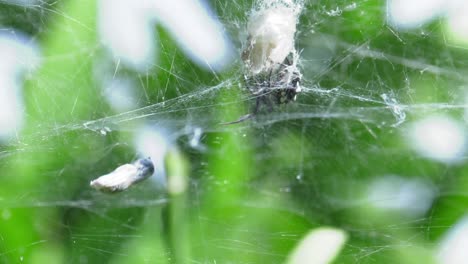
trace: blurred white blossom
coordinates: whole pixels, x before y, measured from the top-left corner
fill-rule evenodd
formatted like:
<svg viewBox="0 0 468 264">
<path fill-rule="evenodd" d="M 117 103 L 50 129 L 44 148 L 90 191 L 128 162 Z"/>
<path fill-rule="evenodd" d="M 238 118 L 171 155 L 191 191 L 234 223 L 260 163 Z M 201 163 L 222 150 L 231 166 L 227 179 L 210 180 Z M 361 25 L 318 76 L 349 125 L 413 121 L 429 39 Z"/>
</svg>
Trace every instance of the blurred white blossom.
<svg viewBox="0 0 468 264">
<path fill-rule="evenodd" d="M 156 24 L 162 25 L 175 39 L 188 56 L 198 64 L 207 68 L 215 70 L 221 69 L 229 63 L 232 57 L 232 49 L 231 44 L 224 32 L 220 23 L 210 11 L 208 6 L 199 1 L 187 0 L 168 1 L 148 0 L 137 0 L 133 1 L 119 0 L 100 0 L 98 11 L 98 26 L 102 42 L 107 46 L 119 63 L 121 62 L 128 66 L 140 71 L 145 71 L 155 63 L 157 50 Z"/>
<path fill-rule="evenodd" d="M 7 31 L 0 34 L 0 124 L 0 140 L 7 140 L 13 137 L 22 127 L 24 118 L 22 96 L 22 78 L 24 74 L 37 68 L 40 60 L 39 51 L 36 45 L 24 35 L 15 31 Z"/>
<path fill-rule="evenodd" d="M 107 80 L 103 83 L 103 93 L 105 97 L 114 110 L 119 112 L 123 112 L 128 111 L 135 108 L 138 104 L 137 103 L 135 92 L 133 88 L 136 86 L 132 80 L 128 78 L 119 78 L 121 77 Z"/>
<path fill-rule="evenodd" d="M 436 248 L 437 256 L 439 263 L 444 264 L 465 264 L 468 259 L 468 251 L 465 249 L 468 244 L 468 216 L 464 216 L 456 225 L 449 229 L 447 233 L 446 232 Z"/>
<path fill-rule="evenodd" d="M 436 195 L 436 190 L 430 183 L 418 178 L 411 179 L 393 175 L 387 175 L 385 176 L 375 178 L 369 185 L 367 193 L 367 199 L 370 205 L 376 208 L 385 211 L 392 211 L 415 217 L 419 217 L 428 211 Z"/>
<path fill-rule="evenodd" d="M 468 40 L 468 2 L 464 0 L 387 0 L 387 14 L 389 23 L 398 28 L 414 28 L 419 27 L 437 18 L 442 17 L 446 17 L 449 32 L 458 38 Z"/>
<path fill-rule="evenodd" d="M 164 160 L 170 146 L 170 141 L 168 136 L 162 131 L 155 128 L 151 126 L 141 126 L 137 131 L 136 136 L 135 134 L 134 144 L 137 151 L 142 158 L 150 158 L 154 165 L 154 172 L 155 176 L 154 178 L 158 184 L 166 184 L 166 181 L 164 167 Z"/>
<path fill-rule="evenodd" d="M 288 264 L 301 264 L 305 263 L 310 264 L 323 264 L 332 263 L 333 259 L 337 256 L 347 240 L 347 234 L 342 230 L 329 227 L 321 227 L 311 231 L 302 239 L 289 258 Z"/>
<path fill-rule="evenodd" d="M 408 143 L 416 152 L 422 156 L 443 162 L 449 163 L 459 161 L 466 149 L 466 132 L 463 126 L 455 120 L 447 116 L 439 115 L 427 117 L 412 124 L 409 129 L 407 137 Z"/>
</svg>

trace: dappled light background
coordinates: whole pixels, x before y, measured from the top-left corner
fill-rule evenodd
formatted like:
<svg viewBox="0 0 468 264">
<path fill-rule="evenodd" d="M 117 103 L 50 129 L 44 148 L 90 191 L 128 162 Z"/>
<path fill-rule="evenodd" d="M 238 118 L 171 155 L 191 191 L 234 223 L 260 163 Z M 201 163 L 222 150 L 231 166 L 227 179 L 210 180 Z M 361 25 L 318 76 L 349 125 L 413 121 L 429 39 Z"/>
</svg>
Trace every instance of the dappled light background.
<svg viewBox="0 0 468 264">
<path fill-rule="evenodd" d="M 257 0 L 212 1 L 100 0 L 66 1 L 0 0 L 0 263 L 329 263 L 463 263 L 468 257 L 466 250 L 468 227 L 467 107 L 468 93 L 468 5 L 464 1 L 420 0 Z M 249 17 L 274 3 L 301 5 L 294 42 L 299 55 L 297 65 L 302 75 L 301 90 L 295 102 L 263 109 L 255 117 L 237 124 L 223 125 L 251 112 L 257 98 L 245 88 L 245 66 L 241 58 L 247 42 Z M 102 193 L 89 187 L 90 181 L 136 159 L 150 157 L 156 168 L 150 178 L 116 194 Z"/>
</svg>

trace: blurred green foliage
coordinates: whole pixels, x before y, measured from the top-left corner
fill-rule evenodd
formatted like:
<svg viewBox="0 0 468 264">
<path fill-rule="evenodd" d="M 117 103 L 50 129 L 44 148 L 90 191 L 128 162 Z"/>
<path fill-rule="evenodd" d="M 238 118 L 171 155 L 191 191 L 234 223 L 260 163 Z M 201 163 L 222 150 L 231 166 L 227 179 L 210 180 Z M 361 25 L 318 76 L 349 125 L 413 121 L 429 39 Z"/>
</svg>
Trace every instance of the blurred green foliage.
<svg viewBox="0 0 468 264">
<path fill-rule="evenodd" d="M 87 186 L 90 180 L 134 159 L 131 137 L 142 121 L 129 121 L 106 135 L 84 128 L 83 123 L 115 114 L 107 104 L 95 75 L 96 60 L 106 55 L 96 33 L 96 2 L 92 0 L 62 1 L 26 8 L 0 3 L 0 27 L 11 27 L 32 35 L 40 45 L 44 59 L 40 69 L 25 82 L 24 93 L 27 122 L 16 143 L 2 145 L 0 200 L 0 263 L 11 263 L 283 263 L 291 251 L 309 230 L 323 226 L 332 226 L 345 230 L 350 238 L 335 263 L 433 263 L 436 243 L 447 230 L 466 213 L 467 171 L 465 163 L 445 164 L 418 157 L 405 143 L 401 132 L 406 126 L 394 127 L 395 117 L 382 102 L 381 94 L 390 94 L 407 107 L 407 122 L 435 113 L 444 113 L 461 121 L 465 110 L 460 108 L 439 109 L 418 105 L 430 103 L 459 104 L 465 79 L 458 77 L 468 68 L 466 52 L 450 47 L 444 40 L 443 31 L 436 22 L 417 30 L 396 33 L 385 22 L 385 3 L 381 1 L 356 1 L 357 8 L 333 17 L 326 11 L 347 6 L 353 1 L 308 1 L 300 20 L 297 41 L 305 87 L 329 90 L 338 87 L 343 94 L 305 92 L 292 109 L 293 113 L 318 114 L 312 117 L 292 118 L 263 125 L 253 122 L 223 127 L 218 123 L 237 119 L 248 110 L 252 101 L 237 100 L 244 95 L 239 84 L 238 67 L 216 74 L 199 67 L 188 59 L 163 27 L 154 27 L 159 34 L 157 67 L 145 76 L 124 68 L 120 73 L 139 80 L 141 90 L 140 107 L 149 106 L 222 83 L 214 98 L 201 96 L 194 102 L 176 101 L 180 110 L 187 104 L 188 111 L 174 111 L 174 118 L 197 125 L 197 118 L 211 120 L 201 141 L 208 150 L 198 151 L 190 148 L 186 134 L 178 138 L 165 169 L 168 177 L 182 177 L 188 181 L 187 193 L 176 195 L 143 185 L 117 195 L 97 194 Z M 364 202 L 369 184 L 385 174 L 426 180 L 436 187 L 438 195 L 428 212 L 416 219 L 394 210 L 379 210 Z M 211 5 L 240 50 L 240 42 L 237 25 L 245 25 L 252 3 L 248 1 L 212 1 Z M 407 60 L 438 67 L 451 74 L 424 73 L 420 68 L 408 66 Z M 359 47 L 366 47 L 382 56 L 359 52 Z M 206 110 L 206 115 L 195 111 L 196 106 Z M 162 126 L 170 121 L 153 121 Z"/>
</svg>

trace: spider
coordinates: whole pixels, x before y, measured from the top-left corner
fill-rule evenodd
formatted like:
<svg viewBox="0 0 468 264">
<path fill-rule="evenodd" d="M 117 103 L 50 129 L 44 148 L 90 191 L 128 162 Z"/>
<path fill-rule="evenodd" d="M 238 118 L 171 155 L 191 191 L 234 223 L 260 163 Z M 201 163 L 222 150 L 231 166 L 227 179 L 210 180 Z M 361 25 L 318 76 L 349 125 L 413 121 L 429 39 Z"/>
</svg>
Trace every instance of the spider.
<svg viewBox="0 0 468 264">
<path fill-rule="evenodd" d="M 283 63 L 279 64 L 272 64 L 271 68 L 267 71 L 264 71 L 252 76 L 244 75 L 244 79 L 247 90 L 256 98 L 255 105 L 250 113 L 239 118 L 238 120 L 226 123 L 223 125 L 227 125 L 239 123 L 249 119 L 257 115 L 264 104 L 270 112 L 273 111 L 274 105 L 286 104 L 296 100 L 297 94 L 301 91 L 300 84 L 301 78 L 302 76 L 296 65 L 297 55 L 293 52 L 286 57 Z"/>
</svg>

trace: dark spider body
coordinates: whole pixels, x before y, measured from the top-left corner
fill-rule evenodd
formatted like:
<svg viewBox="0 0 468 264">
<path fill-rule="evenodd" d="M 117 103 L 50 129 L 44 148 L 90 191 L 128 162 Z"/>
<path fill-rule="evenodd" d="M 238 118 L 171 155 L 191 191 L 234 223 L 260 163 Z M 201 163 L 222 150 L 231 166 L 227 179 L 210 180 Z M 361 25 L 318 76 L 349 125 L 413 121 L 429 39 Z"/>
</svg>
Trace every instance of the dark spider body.
<svg viewBox="0 0 468 264">
<path fill-rule="evenodd" d="M 245 81 L 247 88 L 258 100 L 262 101 L 268 105 L 279 104 L 283 104 L 295 101 L 297 93 L 301 91 L 299 86 L 301 78 L 301 75 L 296 66 L 292 64 L 290 59 L 286 58 L 284 63 L 275 66 L 266 73 L 260 73 L 254 76 L 246 76 Z"/>
<path fill-rule="evenodd" d="M 273 111 L 274 106 L 288 103 L 296 100 L 297 94 L 301 91 L 300 87 L 301 75 L 295 63 L 295 58 L 290 54 L 283 63 L 272 66 L 270 70 L 261 72 L 252 76 L 246 74 L 244 77 L 245 84 L 247 89 L 256 99 L 255 105 L 252 110 L 251 113 L 244 116 L 235 121 L 223 124 L 233 124 L 241 122 L 251 118 L 258 114 L 262 106 L 266 106 L 268 111 Z"/>
</svg>

